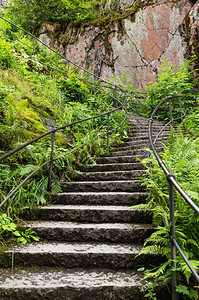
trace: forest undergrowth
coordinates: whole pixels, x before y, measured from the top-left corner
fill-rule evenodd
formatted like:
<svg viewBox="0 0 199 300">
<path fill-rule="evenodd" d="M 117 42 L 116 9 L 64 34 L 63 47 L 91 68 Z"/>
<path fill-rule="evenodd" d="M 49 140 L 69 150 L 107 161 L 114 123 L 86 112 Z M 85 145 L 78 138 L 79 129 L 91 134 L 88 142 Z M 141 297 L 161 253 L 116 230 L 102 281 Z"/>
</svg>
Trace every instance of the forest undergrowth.
<svg viewBox="0 0 199 300">
<path fill-rule="evenodd" d="M 64 60 L 53 52 L 44 47 L 34 39 L 34 40 L 1 19 L 0 24 L 0 134 L 0 154 L 2 155 L 46 132 L 67 124 L 83 119 L 104 113 L 114 108 L 113 90 L 109 88 L 110 84 L 103 90 L 96 83 L 93 87 L 93 77 L 84 71 L 80 71 L 73 66 L 68 67 Z M 107 138 L 106 134 L 107 126 L 107 115 L 81 123 L 57 132 L 55 136 L 53 175 L 51 187 L 51 193 L 61 192 L 61 188 L 58 179 L 67 180 L 73 179 L 78 172 L 78 167 L 82 164 L 95 163 L 95 157 L 106 154 Z M 51 151 L 51 136 L 47 136 L 7 158 L 1 162 L 0 185 L 0 202 L 23 180 L 43 164 L 50 159 Z M 15 222 L 20 219 L 20 215 L 24 209 L 30 209 L 35 206 L 45 204 L 48 195 L 47 191 L 49 164 L 40 170 L 15 193 L 1 211 L 0 228 L 0 241 L 4 242 L 6 238 L 16 233 Z M 125 123 L 110 135 L 110 147 L 120 143 L 122 137 L 127 136 L 127 125 Z M 116 111 L 110 115 L 110 130 L 118 126 L 124 118 L 124 111 Z M 66 154 L 82 144 L 86 144 L 73 153 Z M 121 101 L 125 99 L 122 95 L 118 95 Z M 18 237 L 18 241 L 25 241 L 25 239 Z"/>
<path fill-rule="evenodd" d="M 113 108 L 114 104 L 106 90 L 102 93 L 97 87 L 94 89 L 84 82 L 94 82 L 88 75 L 77 72 L 76 68 L 69 68 L 53 53 L 40 46 L 33 40 L 16 30 L 12 30 L 11 26 L 1 20 L 0 43 L 0 146 L 1 155 L 19 146 L 29 140 L 49 130 L 80 119 L 96 115 Z M 128 74 L 121 78 L 112 79 L 129 92 L 128 108 L 130 112 L 136 113 L 149 117 L 155 106 L 165 97 L 174 96 L 172 102 L 173 118 L 178 120 L 171 132 L 168 142 L 160 156 L 171 173 L 175 175 L 176 179 L 193 201 L 199 206 L 199 102 L 198 81 L 195 76 L 195 71 L 192 67 L 193 59 L 185 61 L 178 70 L 167 62 L 164 63 L 155 83 L 149 83 L 146 87 L 146 93 L 133 89 L 131 85 L 126 83 Z M 155 289 L 160 281 L 169 285 L 172 271 L 170 255 L 170 242 L 169 235 L 170 229 L 168 191 L 168 182 L 150 150 L 151 157 L 142 161 L 148 172 L 148 177 L 142 179 L 143 184 L 149 192 L 149 197 L 147 203 L 139 206 L 140 210 L 151 208 L 157 229 L 146 241 L 141 253 L 156 252 L 166 257 L 166 263 L 153 270 L 138 270 L 144 273 L 148 282 L 143 289 L 149 299 L 157 299 Z M 86 141 L 94 139 L 97 133 L 104 133 L 106 129 L 106 117 L 94 120 L 57 133 L 54 156 L 58 158 L 54 164 L 53 173 L 52 192 L 59 192 L 61 188 L 58 182 L 58 176 L 66 180 L 74 178 L 80 164 L 94 163 L 95 157 L 106 154 L 106 138 L 96 140 L 75 152 L 63 157 L 64 153 Z M 21 243 L 37 238 L 32 231 L 19 233 L 16 225 L 21 211 L 45 203 L 47 198 L 48 168 L 44 168 L 20 189 L 1 212 L 0 219 L 0 241 L 3 245 L 6 239 L 14 234 Z M 29 146 L 1 163 L 0 184 L 0 202 L 26 176 L 44 163 L 50 156 L 50 140 L 46 138 L 40 142 Z M 197 216 L 185 202 L 179 194 L 175 192 L 175 209 L 176 231 L 178 242 L 195 269 L 199 271 L 199 225 Z M 178 284 L 177 289 L 180 299 L 198 299 L 198 284 L 181 257 L 177 252 L 177 268 Z M 86 1 L 76 9 L 78 2 L 64 1 L 59 1 L 59 9 L 68 19 L 60 22 L 69 22 L 75 17 L 77 22 L 88 21 L 92 19 L 91 13 L 94 9 L 97 17 L 96 7 L 100 4 Z M 37 1 L 32 1 L 36 6 L 31 12 L 35 13 L 32 19 L 27 15 L 23 13 L 24 19 L 19 20 L 19 15 L 16 14 L 16 21 L 24 25 L 26 29 L 30 29 L 35 18 L 39 18 L 37 24 L 41 24 L 45 20 L 59 23 L 59 15 L 55 13 L 50 16 L 37 14 Z M 127 136 L 128 127 L 124 124 L 118 131 L 111 136 L 110 142 L 112 146 L 119 145 L 122 137 Z M 169 120 L 170 114 L 168 107 L 164 105 L 157 111 L 156 118 L 165 122 Z M 124 117 L 124 112 L 116 112 L 111 119 L 111 128 L 118 125 Z M 21 12 L 26 11 L 25 2 L 16 0 L 15 2 Z M 48 12 L 53 12 L 56 1 L 44 1 L 50 8 Z M 168 226 L 164 227 L 162 223 L 162 216 L 167 222 Z M 48 67 L 50 61 L 53 65 L 54 69 Z M 179 94 L 181 101 L 181 109 L 179 110 Z M 151 162 L 152 172 L 149 168 L 148 162 Z M 55 70 L 57 68 L 65 73 L 63 74 Z M 181 122 L 182 110 L 185 115 Z M 156 200 L 160 202 L 160 207 L 156 205 Z M 66 16 L 65 10 L 70 11 Z"/>
</svg>

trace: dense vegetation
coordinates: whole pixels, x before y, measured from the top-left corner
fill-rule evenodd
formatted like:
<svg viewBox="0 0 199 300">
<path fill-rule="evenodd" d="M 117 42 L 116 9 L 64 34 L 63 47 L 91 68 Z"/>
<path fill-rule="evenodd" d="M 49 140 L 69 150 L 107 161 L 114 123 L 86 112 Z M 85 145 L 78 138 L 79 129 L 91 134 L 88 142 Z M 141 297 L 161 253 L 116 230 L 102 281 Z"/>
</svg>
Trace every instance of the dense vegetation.
<svg viewBox="0 0 199 300">
<path fill-rule="evenodd" d="M 192 60 L 183 63 L 179 70 L 175 71 L 174 66 L 171 66 L 167 63 L 163 66 L 162 71 L 156 83 L 151 83 L 146 87 L 147 93 L 147 98 L 144 102 L 142 97 L 136 105 L 131 104 L 131 108 L 149 117 L 154 107 L 163 99 L 168 96 L 181 95 L 182 110 L 185 115 L 183 123 L 181 123 L 181 113 L 179 99 L 178 96 L 172 100 L 173 117 L 178 119 L 175 124 L 178 129 L 172 129 L 167 146 L 164 146 L 164 150 L 161 154 L 162 159 L 170 172 L 174 174 L 177 181 L 195 203 L 199 207 L 199 180 L 198 176 L 199 172 L 199 101 L 199 93 L 197 87 L 198 82 L 194 78 L 194 72 L 192 69 Z M 143 183 L 150 192 L 147 204 L 143 204 L 138 207 L 143 209 L 150 208 L 153 212 L 153 218 L 154 222 L 157 226 L 157 231 L 152 234 L 145 242 L 145 246 L 140 254 L 154 251 L 167 257 L 167 261 L 158 268 L 151 270 L 145 270 L 145 278 L 153 278 L 143 289 L 146 293 L 147 297 L 151 299 L 157 299 L 154 290 L 156 284 L 160 281 L 164 281 L 170 284 L 171 272 L 170 241 L 169 237 L 170 231 L 168 184 L 167 179 L 150 149 L 151 157 L 142 161 L 148 172 L 148 177 L 143 179 Z M 198 219 L 196 214 L 179 194 L 175 191 L 175 210 L 176 234 L 178 242 L 180 246 L 191 263 L 195 270 L 199 271 L 199 226 Z M 180 299 L 198 299 L 197 281 L 192 277 L 190 270 L 180 255 L 177 250 L 177 269 L 178 281 L 177 292 L 180 293 Z M 157 112 L 156 117 L 161 120 L 169 120 L 170 113 L 167 102 L 167 107 L 164 103 Z M 164 227 L 162 221 L 162 216 L 168 225 Z M 152 174 L 149 163 L 151 161 Z M 157 206 L 157 200 L 161 206 Z"/>
<path fill-rule="evenodd" d="M 80 80 L 76 78 L 77 74 L 82 80 L 91 80 L 88 76 L 80 74 L 70 67 L 67 77 L 47 67 L 50 60 L 66 72 L 61 59 L 35 43 L 33 51 L 33 41 L 18 32 L 13 32 L 9 26 L 2 22 L 0 27 L 7 32 L 0 35 L 0 112 L 1 154 L 46 131 L 46 128 L 52 128 L 105 111 L 114 105 L 106 93 L 102 94 L 99 90 L 95 91 Z M 128 104 L 129 110 L 142 114 L 149 117 L 155 105 L 164 98 L 170 95 L 182 95 L 182 107 L 186 115 L 182 125 L 187 129 L 185 134 L 179 126 L 179 135 L 171 133 L 168 144 L 161 156 L 169 170 L 175 174 L 177 180 L 191 198 L 199 205 L 199 137 L 199 124 L 198 83 L 194 78 L 194 73 L 191 67 L 193 61 L 185 61 L 177 72 L 174 67 L 165 62 L 157 82 L 151 83 L 146 87 L 147 95 L 141 95 L 135 90 L 131 100 Z M 146 286 L 148 298 L 156 299 L 154 289 L 159 280 L 169 282 L 171 273 L 170 258 L 168 184 L 163 173 L 153 156 L 143 162 L 148 171 L 148 178 L 143 178 L 143 183 L 150 192 L 148 203 L 140 207 L 153 209 L 154 222 L 159 228 L 146 242 L 142 252 L 155 251 L 167 257 L 166 263 L 155 270 L 144 270 L 146 278 L 153 278 L 154 282 L 150 282 Z M 64 0 L 48 1 L 31 1 L 13 0 L 13 5 L 7 12 L 17 24 L 21 25 L 28 30 L 36 30 L 35 25 L 39 26 L 44 22 L 86 22 L 98 17 L 98 1 L 68 1 Z M 2 171 L 0 177 L 1 188 L 0 193 L 0 201 L 24 177 L 50 157 L 50 141 L 46 139 L 23 150 L 12 159 L 8 159 L 1 164 Z M 0 239 L 5 238 L 9 232 L 13 232 L 19 237 L 19 241 L 23 241 L 34 235 L 30 232 L 20 236 L 12 219 L 17 218 L 19 211 L 45 202 L 47 179 L 46 175 L 48 170 L 44 169 L 22 188 L 17 193 L 9 203 L 7 213 L 2 213 L 0 220 Z M 185 204 L 183 199 L 176 192 L 175 197 L 175 210 L 177 237 L 180 245 L 196 270 L 199 270 L 199 229 L 198 220 L 192 210 Z M 106 119 L 102 117 L 101 121 L 89 122 L 85 125 L 77 126 L 72 130 L 67 130 L 56 134 L 55 158 L 72 147 L 94 137 L 97 131 L 104 132 Z M 55 174 L 61 174 L 62 178 L 70 178 L 75 175 L 71 170 L 75 169 L 79 163 L 92 162 L 93 156 L 105 153 L 105 139 L 100 139 L 81 149 L 77 153 L 62 157 L 56 161 L 54 168 Z M 184 299 L 198 299 L 197 285 L 181 257 L 177 253 L 178 291 Z M 157 112 L 157 118 L 164 121 L 169 119 L 170 115 L 168 107 L 164 106 Z M 174 118 L 180 118 L 178 97 L 172 101 Z M 110 126 L 117 125 L 124 115 L 115 113 Z M 122 127 L 119 133 L 112 136 L 111 143 L 117 143 L 120 135 L 126 128 Z M 53 177 L 53 192 L 60 191 L 60 186 Z M 162 227 L 162 215 L 169 225 Z M 152 175 L 148 167 L 148 161 L 152 161 Z M 125 88 L 132 92 L 132 85 Z M 160 208 L 156 204 L 156 198 L 160 202 Z M 20 43 L 28 44 L 29 48 Z"/>
<path fill-rule="evenodd" d="M 80 23 L 84 23 L 94 19 L 99 16 L 99 1 L 93 0 L 86 0 L 82 1 L 78 0 L 73 1 L 69 0 L 34 0 L 30 1 L 18 0 L 12 0 L 10 5 L 7 10 L 7 14 L 10 16 L 13 21 L 21 26 L 26 30 L 33 31 L 39 28 L 42 23 L 49 22 L 57 23 L 62 24 L 66 24 L 72 22 Z"/>
<path fill-rule="evenodd" d="M 113 108 L 113 100 L 108 89 L 103 91 L 97 86 L 93 87 L 93 77 L 72 67 L 65 66 L 62 59 L 54 53 L 41 46 L 37 41 L 15 30 L 8 24 L 1 20 L 0 43 L 0 131 L 1 137 L 0 141 L 1 155 L 42 134 L 57 127 L 79 120 L 105 112 Z M 88 121 L 56 133 L 55 138 L 54 155 L 55 159 L 52 188 L 53 193 L 61 190 L 57 181 L 58 177 L 69 180 L 75 176 L 75 171 L 71 171 L 80 164 L 94 162 L 94 157 L 104 154 L 106 150 L 106 135 L 101 138 L 97 135 L 105 134 L 107 126 L 106 121 L 108 117 L 105 116 L 94 120 Z M 4 198 L 23 179 L 50 158 L 51 146 L 50 136 L 48 136 L 27 147 L 1 163 L 0 186 L 0 203 Z M 37 205 L 45 203 L 46 199 L 47 177 L 49 165 L 34 174 L 33 178 L 25 183 L 16 193 L 9 202 L 6 208 L 7 213 L 2 214 L 0 221 L 0 239 L 4 238 L 10 231 L 16 231 L 16 227 L 13 225 L 12 218 L 17 218 L 22 210 Z M 110 138 L 110 145 L 117 144 L 121 136 L 125 135 L 127 125 L 122 125 Z M 124 112 L 114 112 L 110 118 L 110 130 L 123 121 Z M 90 140 L 94 140 L 70 155 L 65 155 L 68 151 Z"/>
</svg>

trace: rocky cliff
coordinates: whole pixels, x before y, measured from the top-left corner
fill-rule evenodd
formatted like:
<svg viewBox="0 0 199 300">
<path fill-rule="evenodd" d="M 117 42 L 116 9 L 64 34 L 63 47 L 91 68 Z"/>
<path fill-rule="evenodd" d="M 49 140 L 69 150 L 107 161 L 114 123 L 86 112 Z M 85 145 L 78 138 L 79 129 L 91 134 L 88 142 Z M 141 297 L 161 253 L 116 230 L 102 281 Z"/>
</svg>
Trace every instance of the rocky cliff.
<svg viewBox="0 0 199 300">
<path fill-rule="evenodd" d="M 94 21 L 90 24 L 82 26 L 73 24 L 69 24 L 62 28 L 57 24 L 45 24 L 41 30 L 40 34 L 40 38 L 54 47 L 58 47 L 69 59 L 86 68 L 92 68 L 97 75 L 105 79 L 115 76 L 122 76 L 126 73 L 130 79 L 133 86 L 142 89 L 150 81 L 155 81 L 158 73 L 163 61 L 166 60 L 178 67 L 184 58 L 188 58 L 193 54 L 199 55 L 198 41 L 199 39 L 199 1 L 172 0 L 146 1 L 141 1 L 118 0 L 114 1 L 108 1 L 104 9 L 110 11 L 116 8 L 119 10 L 111 16 L 102 18 Z"/>
</svg>

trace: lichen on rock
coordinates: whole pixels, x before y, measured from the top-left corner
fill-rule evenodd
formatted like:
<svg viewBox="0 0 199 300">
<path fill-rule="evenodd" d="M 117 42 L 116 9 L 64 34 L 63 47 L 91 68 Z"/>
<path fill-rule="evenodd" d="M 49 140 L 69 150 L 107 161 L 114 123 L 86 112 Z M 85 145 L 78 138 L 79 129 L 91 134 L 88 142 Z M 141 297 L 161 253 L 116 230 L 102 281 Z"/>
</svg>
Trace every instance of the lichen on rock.
<svg viewBox="0 0 199 300">
<path fill-rule="evenodd" d="M 75 26 L 71 24 L 65 26 L 64 31 L 58 34 L 52 27 L 46 27 L 46 33 L 50 41 L 44 35 L 40 36 L 53 46 L 59 48 L 69 59 L 86 68 L 90 68 L 99 76 L 105 79 L 115 76 L 121 76 L 127 72 L 133 86 L 137 88 L 143 88 L 150 81 L 155 81 L 158 73 L 163 61 L 167 60 L 177 68 L 181 64 L 183 59 L 194 53 L 198 56 L 198 4 L 193 5 L 190 1 L 181 0 L 181 1 L 170 0 L 166 2 L 153 0 L 143 1 L 116 0 L 106 2 L 106 6 L 115 13 L 94 21 L 90 24 L 85 24 L 81 26 Z M 185 22 L 188 15 L 189 24 Z"/>
</svg>

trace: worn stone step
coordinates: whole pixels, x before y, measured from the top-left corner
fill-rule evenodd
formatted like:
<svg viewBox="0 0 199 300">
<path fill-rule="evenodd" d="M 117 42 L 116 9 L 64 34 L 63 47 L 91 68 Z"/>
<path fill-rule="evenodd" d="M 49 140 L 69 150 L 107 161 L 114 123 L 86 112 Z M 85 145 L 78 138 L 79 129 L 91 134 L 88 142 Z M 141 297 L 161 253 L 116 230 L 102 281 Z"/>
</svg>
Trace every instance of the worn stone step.
<svg viewBox="0 0 199 300">
<path fill-rule="evenodd" d="M 66 193 L 59 193 L 55 195 L 52 195 L 52 202 L 54 203 L 67 205 L 68 204 L 79 205 L 88 204 L 86 205 L 92 204 L 96 204 L 100 205 L 104 204 L 109 205 L 126 205 L 130 206 L 145 202 L 146 197 L 147 198 L 148 194 L 145 192 L 133 192 L 135 193 L 127 192 L 88 192 L 70 193 L 64 192 Z"/>
<path fill-rule="evenodd" d="M 61 183 L 62 189 L 64 192 L 105 192 L 103 191 L 112 192 L 137 192 L 144 191 L 144 187 L 141 184 L 139 180 L 121 180 L 119 181 L 92 181 L 72 182 L 63 182 Z"/>
<path fill-rule="evenodd" d="M 138 115 L 133 114 L 135 115 L 132 116 L 131 114 L 128 114 L 128 119 L 130 123 L 131 121 L 131 124 L 135 124 L 137 125 L 144 124 L 148 124 L 149 120 L 149 118 Z M 165 123 L 159 120 L 155 119 L 153 120 L 153 124 L 157 125 L 161 125 Z"/>
<path fill-rule="evenodd" d="M 108 163 L 106 164 L 115 163 L 134 163 L 136 162 L 138 157 L 141 159 L 143 159 L 147 157 L 147 155 L 130 155 L 126 156 L 122 156 L 108 157 L 101 157 L 97 159 L 97 162 L 100 163 L 104 164 Z"/>
<path fill-rule="evenodd" d="M 144 136 L 138 138 L 137 136 L 131 136 L 129 137 L 127 142 L 132 142 L 130 143 L 142 142 L 140 141 L 148 143 L 149 141 L 148 135 L 144 135 Z M 161 136 L 157 138 L 157 141 L 164 143 L 166 143 L 166 142 L 168 138 L 168 137 L 163 136 L 165 137 L 163 137 Z M 156 137 L 153 137 L 153 141 L 154 141 Z"/>
<path fill-rule="evenodd" d="M 134 137 L 138 140 L 144 139 L 148 139 L 149 140 L 148 134 L 147 132 L 139 133 L 135 132 L 131 132 L 129 135 L 129 137 L 130 139 Z M 167 138 L 169 137 L 169 133 L 162 133 L 164 132 L 160 133 L 159 137 L 165 139 L 163 138 Z M 153 139 L 156 138 L 157 134 L 152 134 L 152 137 Z"/>
<path fill-rule="evenodd" d="M 140 224 L 108 223 L 86 224 L 85 223 L 53 221 L 35 221 L 33 222 L 28 222 L 27 226 L 23 227 L 24 228 L 29 227 L 36 231 L 37 235 L 44 240 L 48 240 L 70 242 L 89 242 L 87 241 L 121 243 L 121 241 L 124 243 L 138 243 L 142 242 L 153 233 L 155 229 L 152 224 Z"/>
<path fill-rule="evenodd" d="M 136 146 L 133 144 L 126 146 L 121 147 L 119 148 L 115 148 L 111 150 L 114 151 L 127 151 L 131 150 L 133 151 L 137 151 L 137 149 L 141 149 L 146 150 L 146 148 L 150 148 L 150 145 L 145 143 L 143 144 L 141 144 Z M 161 148 L 161 152 L 164 148 L 162 143 L 161 145 L 158 141 L 156 144 L 157 149 L 158 147 L 158 152 Z"/>
<path fill-rule="evenodd" d="M 138 141 L 135 139 L 131 139 L 133 140 L 129 140 L 124 143 L 125 144 L 118 148 L 122 150 L 127 147 L 131 147 L 132 149 L 140 147 L 138 148 L 149 148 L 150 146 L 149 140 L 146 140 L 144 139 L 140 141 L 138 139 Z M 156 143 L 157 143 L 157 145 L 161 146 L 165 145 L 165 141 L 167 140 L 164 139 L 158 139 Z"/>
<path fill-rule="evenodd" d="M 71 243 L 51 242 L 40 242 L 38 243 L 34 243 L 17 246 L 0 254 L 0 267 L 11 267 L 12 263 L 16 267 L 45 267 L 43 266 L 49 267 L 80 268 L 112 268 L 117 269 L 128 268 L 136 270 L 137 268 L 154 266 L 160 263 L 159 255 L 155 254 L 144 254 L 137 257 L 141 249 L 141 245 L 123 244 L 99 243 L 79 243 L 75 242 Z"/>
<path fill-rule="evenodd" d="M 151 216 L 150 211 L 147 211 L 132 209 L 127 206 L 99 205 L 52 205 L 50 206 L 45 206 L 37 208 L 32 210 L 34 214 L 33 219 L 41 220 L 64 221 L 69 221 L 82 222 L 89 223 L 87 222 L 98 223 L 102 223 L 107 222 L 112 223 L 117 222 L 147 223 L 151 223 Z"/>
<path fill-rule="evenodd" d="M 149 154 L 149 152 L 145 149 L 135 149 L 137 150 L 133 149 L 135 150 L 127 150 L 121 151 L 123 150 L 115 151 L 111 152 L 111 155 L 114 156 L 128 156 L 133 155 L 131 156 L 138 155 L 142 155 Z M 158 152 L 162 151 L 162 147 L 156 147 L 157 152 Z"/>
<path fill-rule="evenodd" d="M 59 269 L 55 270 L 51 269 L 42 269 L 40 270 L 18 270 L 10 274 L 5 270 L 3 273 L 3 279 L 0 283 L 0 294 L 2 300 L 27 300 L 38 299 L 47 300 L 51 299 L 62 300 L 103 300 L 101 299 L 112 300 L 122 299 L 129 300 L 135 296 L 135 299 L 144 299 L 140 290 L 142 283 L 142 279 L 140 275 L 127 270 L 123 270 L 117 271 L 104 269 L 90 269 L 86 270 L 80 269 L 67 270 Z"/>
<path fill-rule="evenodd" d="M 163 133 L 168 133 L 166 134 L 170 133 L 171 129 L 169 128 L 162 128 L 165 126 L 152 126 L 152 132 L 157 134 L 158 133 L 162 130 Z M 149 130 L 148 126 L 143 126 L 139 127 L 132 127 L 129 132 L 144 133 L 148 133 L 148 128 Z"/>
<path fill-rule="evenodd" d="M 98 172 L 84 172 L 76 176 L 76 180 L 83 181 L 85 180 L 90 181 L 90 180 L 94 181 L 98 181 L 102 180 L 106 181 L 115 180 L 129 180 L 135 178 L 141 177 L 142 176 L 146 176 L 146 171 L 144 170 L 134 170 L 128 171 L 124 170 L 126 171 L 110 171 L 102 172 L 104 171 Z"/>
<path fill-rule="evenodd" d="M 139 120 L 141 121 L 135 120 L 128 120 L 128 124 L 133 128 L 145 128 L 147 129 L 149 125 L 149 120 Z M 152 127 L 156 129 L 157 129 L 161 128 L 165 126 L 165 123 L 161 122 L 154 121 L 152 124 Z"/>
<path fill-rule="evenodd" d="M 112 151 L 117 151 L 121 150 L 122 151 L 127 150 L 131 150 L 144 149 L 148 147 L 149 147 L 149 141 L 148 143 L 146 142 L 141 143 L 139 144 L 131 142 L 127 144 L 126 142 L 124 145 L 123 145 L 117 148 L 112 148 Z"/>
<path fill-rule="evenodd" d="M 147 122 L 147 124 L 139 124 L 139 126 L 136 125 L 131 122 L 132 123 L 127 123 L 132 126 L 132 130 L 138 132 L 143 131 L 148 132 L 149 127 Z M 162 130 L 163 129 L 165 131 L 169 131 L 170 133 L 171 129 L 170 127 L 165 127 L 164 129 L 162 128 L 166 125 L 164 124 L 155 124 L 157 125 L 152 124 L 152 129 L 154 132 L 158 132 Z M 130 130 L 131 132 L 131 129 Z"/>
<path fill-rule="evenodd" d="M 103 164 L 90 165 L 84 166 L 81 169 L 81 170 L 86 171 L 91 171 L 100 172 L 107 171 L 114 171 L 131 170 L 142 170 L 146 168 L 139 162 L 135 163 L 121 163 Z"/>
<path fill-rule="evenodd" d="M 45 268 L 41 268 L 38 270 L 31 269 L 17 270 L 10 272 L 7 270 L 2 270 L 2 274 L 0 284 L 0 300 L 49 300 L 53 299 L 60 300 L 103 300 L 142 300 L 146 299 L 140 290 L 143 283 L 142 274 L 128 270 L 96 269 L 65 269 L 59 268 L 55 269 Z M 158 299 L 170 300 L 167 289 L 161 287 L 158 292 Z"/>
</svg>

